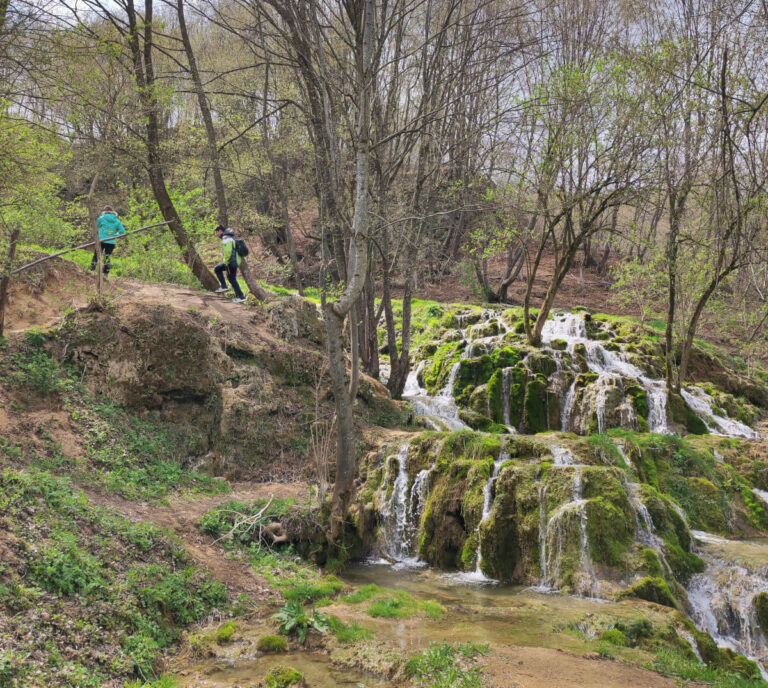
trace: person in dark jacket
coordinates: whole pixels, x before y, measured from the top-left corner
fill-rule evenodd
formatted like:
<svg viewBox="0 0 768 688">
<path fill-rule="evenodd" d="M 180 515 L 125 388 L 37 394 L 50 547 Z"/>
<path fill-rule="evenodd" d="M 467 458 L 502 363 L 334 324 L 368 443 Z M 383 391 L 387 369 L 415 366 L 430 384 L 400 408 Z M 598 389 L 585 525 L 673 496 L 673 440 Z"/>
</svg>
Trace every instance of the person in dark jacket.
<svg viewBox="0 0 768 688">
<path fill-rule="evenodd" d="M 103 269 L 103 273 L 107 275 L 111 267 L 111 256 L 115 246 L 115 237 L 125 233 L 125 229 L 114 210 L 111 206 L 106 205 L 97 220 L 97 227 L 99 235 L 100 247 L 104 258 Z M 96 269 L 98 262 L 98 253 L 95 249 L 90 267 L 91 272 Z"/>
<path fill-rule="evenodd" d="M 237 274 L 237 270 L 242 260 L 235 247 L 235 234 L 233 229 L 219 225 L 215 228 L 215 232 L 222 242 L 223 254 L 223 261 L 215 266 L 214 271 L 220 283 L 220 287 L 216 289 L 216 293 L 221 293 L 229 291 L 224 278 L 225 273 L 235 293 L 234 303 L 243 303 L 245 298 L 236 278 Z"/>
</svg>

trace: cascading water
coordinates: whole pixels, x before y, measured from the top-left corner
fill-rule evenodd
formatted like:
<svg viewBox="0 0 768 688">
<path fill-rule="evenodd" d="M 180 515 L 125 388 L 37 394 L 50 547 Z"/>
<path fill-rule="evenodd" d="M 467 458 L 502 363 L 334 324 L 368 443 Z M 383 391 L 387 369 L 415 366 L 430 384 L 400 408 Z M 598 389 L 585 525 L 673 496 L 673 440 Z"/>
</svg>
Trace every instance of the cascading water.
<svg viewBox="0 0 768 688">
<path fill-rule="evenodd" d="M 754 488 L 751 490 L 763 501 L 765 505 L 768 511 L 768 492 L 760 489 Z"/>
<path fill-rule="evenodd" d="M 768 564 L 756 569 L 738 562 L 707 552 L 708 545 L 718 545 L 718 555 L 734 542 L 694 530 L 694 534 L 704 546 L 699 552 L 706 565 L 705 572 L 692 576 L 687 589 L 691 611 L 691 616 L 697 626 L 710 634 L 718 645 L 728 647 L 758 662 L 763 678 L 768 678 L 766 667 L 768 663 L 768 642 L 760 629 L 753 600 L 758 593 L 768 592 Z M 768 557 L 764 557 L 762 561 L 768 561 Z"/>
<path fill-rule="evenodd" d="M 477 537 L 476 562 L 475 569 L 471 572 L 458 574 L 455 578 L 462 581 L 480 583 L 495 583 L 495 580 L 487 577 L 482 571 L 481 565 L 482 563 L 481 540 L 481 525 L 490 518 L 493 510 L 494 494 L 494 486 L 497 480 L 499 472 L 503 464 L 511 458 L 506 450 L 502 450 L 498 458 L 494 462 L 491 475 L 484 485 L 483 490 L 483 509 L 480 521 L 476 530 Z"/>
<path fill-rule="evenodd" d="M 408 475 L 406 466 L 409 443 L 405 443 L 401 447 L 396 457 L 398 470 L 389 499 L 384 502 L 381 509 L 383 540 L 383 552 L 390 559 L 397 562 L 406 560 L 410 554 L 410 541 L 408 537 L 408 523 L 407 519 L 408 507 Z M 385 488 L 389 481 L 389 462 L 388 470 L 383 483 Z"/>
<path fill-rule="evenodd" d="M 751 438 L 756 438 L 760 435 L 751 428 L 735 420 L 720 416 L 713 411 L 711 397 L 698 387 L 693 386 L 681 389 L 681 394 L 691 408 L 704 422 L 711 434 Z"/>
</svg>

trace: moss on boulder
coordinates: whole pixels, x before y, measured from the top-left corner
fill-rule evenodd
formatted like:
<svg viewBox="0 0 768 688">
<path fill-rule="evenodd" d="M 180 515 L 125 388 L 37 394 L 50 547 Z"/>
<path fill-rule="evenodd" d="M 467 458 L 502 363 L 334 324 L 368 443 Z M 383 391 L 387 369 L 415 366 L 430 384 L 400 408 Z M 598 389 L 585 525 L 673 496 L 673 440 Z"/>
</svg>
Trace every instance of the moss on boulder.
<svg viewBox="0 0 768 688">
<path fill-rule="evenodd" d="M 768 638 L 768 593 L 762 592 L 754 596 L 752 601 L 760 627 L 765 637 Z"/>
<path fill-rule="evenodd" d="M 617 599 L 632 598 L 636 598 L 670 607 L 676 608 L 677 604 L 666 582 L 663 578 L 650 576 L 642 579 L 619 594 Z"/>
</svg>

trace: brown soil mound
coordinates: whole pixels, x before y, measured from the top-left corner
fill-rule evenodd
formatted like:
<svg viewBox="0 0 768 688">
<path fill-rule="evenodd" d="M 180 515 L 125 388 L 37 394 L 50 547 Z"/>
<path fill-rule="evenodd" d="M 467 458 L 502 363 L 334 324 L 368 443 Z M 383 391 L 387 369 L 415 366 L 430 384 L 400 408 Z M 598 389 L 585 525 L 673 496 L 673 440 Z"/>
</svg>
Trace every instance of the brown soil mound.
<svg viewBox="0 0 768 688">
<path fill-rule="evenodd" d="M 91 275 L 72 262 L 61 259 L 53 259 L 13 277 L 9 291 L 5 327 L 8 334 L 25 330 L 31 327 L 49 327 L 55 324 L 59 317 L 67 308 L 84 306 L 95 288 L 95 281 Z M 25 259 L 33 260 L 43 254 L 25 254 Z"/>
</svg>

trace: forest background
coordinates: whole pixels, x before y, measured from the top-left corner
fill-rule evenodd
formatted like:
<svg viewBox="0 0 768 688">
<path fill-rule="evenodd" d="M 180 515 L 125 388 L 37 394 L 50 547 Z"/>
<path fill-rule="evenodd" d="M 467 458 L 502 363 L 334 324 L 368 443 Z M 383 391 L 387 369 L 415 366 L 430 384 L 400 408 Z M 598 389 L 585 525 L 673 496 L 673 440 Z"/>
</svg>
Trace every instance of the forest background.
<svg viewBox="0 0 768 688">
<path fill-rule="evenodd" d="M 328 333 L 329 369 L 338 423 L 335 514 L 340 516 L 355 475 L 352 405 L 360 370 L 378 378 L 380 345 L 389 353 L 389 391 L 399 398 L 409 371 L 411 299 L 434 285 L 469 284 L 481 302 L 510 302 L 514 290 L 526 310 L 526 337 L 535 345 L 568 274 L 613 285 L 613 310 L 636 315 L 664 332 L 667 386 L 677 390 L 685 380 L 694 336 L 703 332 L 742 357 L 749 369 L 768 354 L 768 275 L 766 193 L 768 173 L 768 4 L 763 0 L 669 0 L 641 3 L 619 0 L 143 0 L 0 0 L 0 293 L 14 268 L 37 250 L 52 253 L 92 237 L 95 217 L 104 202 L 115 206 L 128 229 L 163 221 L 169 224 L 120 246 L 115 275 L 216 288 L 210 266 L 219 259 L 212 226 L 232 224 L 254 249 L 245 278 L 256 299 L 269 299 L 268 283 L 320 299 Z"/>
</svg>

